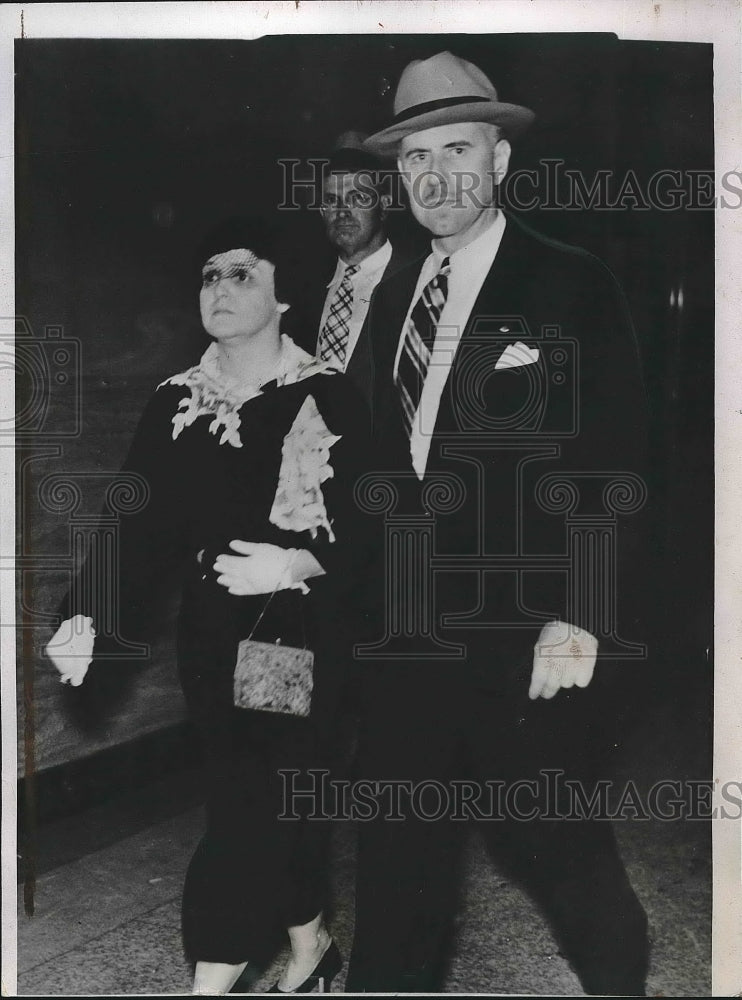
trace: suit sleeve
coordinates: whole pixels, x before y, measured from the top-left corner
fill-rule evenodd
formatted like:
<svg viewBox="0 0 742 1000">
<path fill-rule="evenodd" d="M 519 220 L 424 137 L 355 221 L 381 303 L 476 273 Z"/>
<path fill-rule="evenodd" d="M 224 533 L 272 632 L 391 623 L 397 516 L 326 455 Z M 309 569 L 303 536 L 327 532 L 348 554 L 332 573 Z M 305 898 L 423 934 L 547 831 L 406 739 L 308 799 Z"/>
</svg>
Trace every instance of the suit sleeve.
<svg viewBox="0 0 742 1000">
<path fill-rule="evenodd" d="M 643 581 L 647 575 L 648 443 L 648 406 L 639 352 L 626 301 L 614 277 L 604 265 L 594 259 L 585 261 L 581 280 L 575 284 L 574 298 L 578 351 L 575 358 L 576 434 L 562 446 L 558 474 L 577 487 L 578 506 L 570 512 L 571 528 L 565 536 L 572 565 L 571 585 L 545 584 L 540 606 L 557 608 L 561 618 L 599 636 L 609 626 L 626 641 L 641 641 L 644 637 Z"/>
</svg>

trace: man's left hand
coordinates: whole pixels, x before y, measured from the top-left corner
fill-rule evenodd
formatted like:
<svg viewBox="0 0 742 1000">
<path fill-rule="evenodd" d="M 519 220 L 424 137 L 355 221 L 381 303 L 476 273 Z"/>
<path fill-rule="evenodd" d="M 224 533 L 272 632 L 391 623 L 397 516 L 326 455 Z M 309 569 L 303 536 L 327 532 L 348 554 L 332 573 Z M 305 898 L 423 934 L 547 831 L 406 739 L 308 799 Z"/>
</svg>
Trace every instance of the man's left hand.
<svg viewBox="0 0 742 1000">
<path fill-rule="evenodd" d="M 539 697 L 551 700 L 561 688 L 570 688 L 575 685 L 581 688 L 587 687 L 592 678 L 597 656 L 598 642 L 592 634 L 568 623 L 553 620 L 544 626 L 534 647 L 533 667 L 528 697 L 533 700 Z"/>
</svg>

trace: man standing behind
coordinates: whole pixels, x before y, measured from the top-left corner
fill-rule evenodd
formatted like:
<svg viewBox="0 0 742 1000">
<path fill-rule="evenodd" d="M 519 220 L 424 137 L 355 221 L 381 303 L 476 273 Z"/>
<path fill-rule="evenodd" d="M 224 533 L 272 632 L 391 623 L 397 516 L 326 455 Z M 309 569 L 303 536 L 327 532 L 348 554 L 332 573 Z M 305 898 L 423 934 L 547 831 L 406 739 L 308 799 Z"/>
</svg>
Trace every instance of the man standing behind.
<svg viewBox="0 0 742 1000">
<path fill-rule="evenodd" d="M 323 297 L 310 295 L 304 311 L 308 335 L 297 337 L 302 346 L 349 375 L 370 404 L 373 390 L 372 373 L 372 355 L 365 326 L 371 295 L 381 280 L 399 270 L 410 259 L 392 247 L 386 233 L 386 222 L 391 196 L 382 192 L 379 176 L 380 162 L 361 146 L 367 135 L 359 132 L 346 132 L 338 138 L 324 174 L 323 183 L 322 221 L 328 241 L 337 254 L 335 270 Z"/>
<path fill-rule="evenodd" d="M 360 827 L 355 939 L 347 992 L 430 992 L 440 989 L 446 938 L 456 906 L 456 854 L 465 818 L 476 818 L 493 851 L 505 851 L 552 921 L 559 942 L 589 994 L 643 995 L 648 957 L 646 918 L 627 878 L 607 819 L 561 811 L 570 804 L 541 795 L 546 774 L 593 782 L 612 704 L 610 678 L 627 647 L 619 632 L 635 625 L 614 585 L 636 591 L 640 577 L 627 575 L 627 556 L 637 540 L 621 513 L 642 499 L 645 402 L 637 352 L 621 293 L 608 269 L 592 255 L 538 235 L 496 207 L 494 193 L 508 170 L 511 138 L 531 123 L 532 111 L 502 102 L 483 71 L 448 52 L 408 65 L 396 90 L 394 124 L 367 141 L 375 153 L 396 156 L 415 217 L 433 236 L 430 256 L 386 280 L 374 297 L 368 320 L 375 356 L 375 465 L 391 499 L 375 597 L 381 621 L 375 643 L 357 649 L 365 685 L 357 771 L 361 780 L 379 783 L 379 812 Z M 387 785 L 414 789 L 391 818 Z M 592 522 L 606 526 L 599 543 L 579 532 Z M 505 793 L 503 814 L 487 796 L 496 784 Z M 456 790 L 466 785 L 470 798 L 457 810 Z"/>
</svg>

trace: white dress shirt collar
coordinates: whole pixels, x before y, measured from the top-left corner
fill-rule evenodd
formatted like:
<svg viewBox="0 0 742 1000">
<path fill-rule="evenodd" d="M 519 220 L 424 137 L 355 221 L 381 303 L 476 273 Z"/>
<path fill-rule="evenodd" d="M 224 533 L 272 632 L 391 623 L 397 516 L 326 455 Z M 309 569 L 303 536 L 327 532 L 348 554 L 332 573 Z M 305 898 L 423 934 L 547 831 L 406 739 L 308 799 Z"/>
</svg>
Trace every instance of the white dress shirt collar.
<svg viewBox="0 0 742 1000">
<path fill-rule="evenodd" d="M 492 224 L 469 243 L 452 253 L 448 253 L 442 249 L 438 241 L 433 240 L 431 246 L 432 251 L 431 256 L 435 262 L 437 269 L 443 261 L 447 256 L 450 260 L 452 270 L 467 269 L 474 262 L 488 261 L 490 267 L 499 247 L 505 227 L 505 215 L 499 210 Z"/>
<path fill-rule="evenodd" d="M 357 265 L 359 269 L 353 277 L 354 279 L 358 274 L 362 277 L 369 276 L 379 270 L 386 267 L 392 255 L 392 246 L 388 238 L 382 246 L 367 257 Z M 338 257 L 335 271 L 333 276 L 327 284 L 327 288 L 331 287 L 335 284 L 340 282 L 346 270 L 349 265 Z"/>
</svg>

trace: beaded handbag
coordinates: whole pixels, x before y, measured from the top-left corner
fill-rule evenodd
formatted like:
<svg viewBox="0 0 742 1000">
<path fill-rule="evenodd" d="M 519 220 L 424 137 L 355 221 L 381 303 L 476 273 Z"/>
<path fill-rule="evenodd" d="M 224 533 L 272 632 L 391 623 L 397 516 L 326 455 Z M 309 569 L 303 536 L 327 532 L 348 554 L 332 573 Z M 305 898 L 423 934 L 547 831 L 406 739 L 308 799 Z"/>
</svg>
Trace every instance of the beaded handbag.
<svg viewBox="0 0 742 1000">
<path fill-rule="evenodd" d="M 249 637 L 239 642 L 234 676 L 233 695 L 234 705 L 239 708 L 279 713 L 305 717 L 310 713 L 313 684 L 314 653 L 310 649 L 283 645 L 279 638 L 274 642 L 261 642 L 252 638 L 276 591 L 273 591 L 254 625 Z"/>
<path fill-rule="evenodd" d="M 234 705 L 240 708 L 274 712 L 304 717 L 309 715 L 312 695 L 314 654 L 311 650 L 282 645 L 278 639 L 274 644 L 246 639 L 239 643 L 237 660 L 234 676 Z"/>
</svg>

